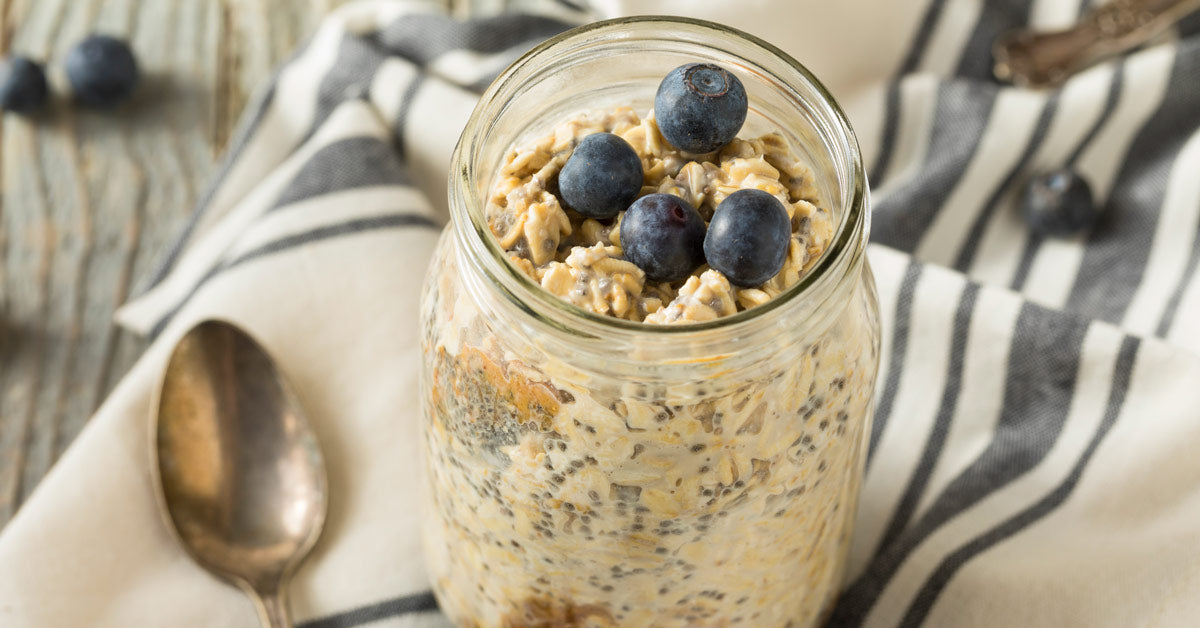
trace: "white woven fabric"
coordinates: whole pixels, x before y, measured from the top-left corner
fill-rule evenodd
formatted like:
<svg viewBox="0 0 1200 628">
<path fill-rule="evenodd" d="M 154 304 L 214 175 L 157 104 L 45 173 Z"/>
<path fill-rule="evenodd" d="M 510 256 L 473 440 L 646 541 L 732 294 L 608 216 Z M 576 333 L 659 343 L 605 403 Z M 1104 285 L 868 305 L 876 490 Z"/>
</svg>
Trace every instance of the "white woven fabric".
<svg viewBox="0 0 1200 628">
<path fill-rule="evenodd" d="M 1193 18 L 1155 45 L 1077 76 L 1061 90 L 1038 92 L 1002 87 L 989 79 L 991 39 L 1016 25 L 1064 26 L 1084 9 L 1074 0 L 777 3 L 755 0 L 728 3 L 657 0 L 649 2 L 544 3 L 540 13 L 457 22 L 440 14 L 434 3 L 368 1 L 339 9 L 259 94 L 197 213 L 142 295 L 121 310 L 119 322 L 156 340 L 0 536 L 0 627 L 254 626 L 254 614 L 242 594 L 205 574 L 174 546 L 154 508 L 149 461 L 150 398 L 172 344 L 194 322 L 214 315 L 238 321 L 262 340 L 303 395 L 327 458 L 332 496 L 325 534 L 293 583 L 292 609 L 307 626 L 445 626 L 428 592 L 417 539 L 417 294 L 427 259 L 446 216 L 444 193 L 449 154 L 481 87 L 517 54 L 575 22 L 633 12 L 682 13 L 735 25 L 777 43 L 825 79 L 850 113 L 871 170 L 876 208 L 871 253 L 884 314 L 884 368 L 878 386 L 878 410 L 846 588 L 832 623 L 841 626 L 1194 626 L 1200 616 L 1200 180 L 1200 22 Z M 1092 233 L 1068 241 L 1031 239 L 1017 211 L 1017 191 L 1030 172 L 1070 164 L 1090 179 L 1106 213 Z"/>
</svg>

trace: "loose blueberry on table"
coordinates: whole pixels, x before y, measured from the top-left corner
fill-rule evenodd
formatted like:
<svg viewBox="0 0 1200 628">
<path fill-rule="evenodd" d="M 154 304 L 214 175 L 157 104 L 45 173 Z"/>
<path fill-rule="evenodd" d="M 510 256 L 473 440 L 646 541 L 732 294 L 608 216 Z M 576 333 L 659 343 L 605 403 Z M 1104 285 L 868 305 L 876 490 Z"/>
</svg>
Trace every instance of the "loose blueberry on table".
<svg viewBox="0 0 1200 628">
<path fill-rule="evenodd" d="M 21 114 L 31 114 L 42 108 L 46 103 L 48 96 L 48 87 L 43 69 L 39 64 L 23 56 L 14 56 L 0 63 L 0 109 Z"/>
<path fill-rule="evenodd" d="M 1044 236 L 1065 237 L 1081 233 L 1094 225 L 1100 213 L 1094 202 L 1090 187 L 1086 180 L 1075 171 L 1063 168 L 1035 176 L 1028 181 L 1024 190 L 1023 207 L 1028 225 L 1034 232 Z"/>
<path fill-rule="evenodd" d="M 70 51 L 66 59 L 66 73 L 77 100 L 87 106 L 103 109 L 115 107 L 131 97 L 140 79 L 138 64 L 128 45 L 119 39 L 104 35 L 91 35 Z"/>
</svg>

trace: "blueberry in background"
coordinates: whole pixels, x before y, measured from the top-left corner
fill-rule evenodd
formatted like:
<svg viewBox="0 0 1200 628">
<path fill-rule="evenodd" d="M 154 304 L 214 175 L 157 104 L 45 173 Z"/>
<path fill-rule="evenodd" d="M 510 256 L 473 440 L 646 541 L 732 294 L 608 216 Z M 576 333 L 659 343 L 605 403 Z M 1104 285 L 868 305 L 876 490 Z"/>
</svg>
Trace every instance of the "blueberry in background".
<svg viewBox="0 0 1200 628">
<path fill-rule="evenodd" d="M 760 285 L 775 276 L 782 267 L 790 246 L 791 226 L 787 211 L 779 200 L 767 192 L 756 189 L 743 189 L 730 194 L 718 206 L 709 224 L 703 247 L 708 264 L 725 275 L 733 284 L 744 287 Z"/>
<path fill-rule="evenodd" d="M 14 56 L 0 63 L 0 109 L 22 114 L 31 114 L 42 108 L 48 99 L 48 87 L 44 71 L 39 64 L 23 56 Z"/>
<path fill-rule="evenodd" d="M 1032 177 L 1025 186 L 1023 198 L 1023 208 L 1026 221 L 1031 230 L 1043 236 L 1062 237 L 1078 234 L 1094 225 L 1100 213 L 1094 202 L 1089 183 L 1075 171 L 1068 169 L 1059 169 Z"/>
<path fill-rule="evenodd" d="M 656 93 L 654 111 L 658 127 L 665 138 L 674 146 L 690 153 L 708 153 L 720 148 L 734 139 L 744 123 L 747 113 L 747 97 L 744 87 L 738 78 L 723 68 L 712 64 L 687 64 L 674 69 L 663 79 Z"/>
<path fill-rule="evenodd" d="M 66 73 L 77 100 L 84 105 L 96 108 L 112 108 L 127 100 L 133 93 L 139 81 L 138 63 L 128 45 L 122 40 L 104 35 L 91 35 L 68 53 L 65 64 Z"/>
<path fill-rule="evenodd" d="M 628 207 L 636 197 L 641 188 L 643 180 L 643 170 L 642 163 L 635 150 L 622 138 L 610 133 L 597 133 L 583 137 L 558 175 L 558 188 L 561 199 L 567 206 L 585 216 L 600 219 L 610 218 Z"/>
<path fill-rule="evenodd" d="M 676 281 L 685 278 L 704 262 L 705 223 L 695 209 L 685 200 L 671 194 L 657 193 L 642 197 L 629 207 L 620 224 L 620 240 L 625 258 L 640 267 L 652 282 Z"/>
</svg>

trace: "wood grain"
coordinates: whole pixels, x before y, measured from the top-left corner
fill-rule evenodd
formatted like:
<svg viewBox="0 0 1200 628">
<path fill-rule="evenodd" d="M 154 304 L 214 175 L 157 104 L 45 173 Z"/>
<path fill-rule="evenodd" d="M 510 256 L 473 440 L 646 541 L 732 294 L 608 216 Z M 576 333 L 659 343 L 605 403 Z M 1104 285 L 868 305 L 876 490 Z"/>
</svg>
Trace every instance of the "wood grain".
<svg viewBox="0 0 1200 628">
<path fill-rule="evenodd" d="M 0 52 L 25 54 L 46 62 L 55 99 L 48 111 L 33 120 L 7 114 L 0 122 L 0 528 L 7 522 L 144 348 L 144 341 L 113 326 L 112 314 L 150 271 L 156 259 L 193 206 L 252 91 L 326 13 L 347 0 L 0 0 Z M 144 81 L 133 102 L 113 112 L 93 112 L 71 104 L 61 67 L 69 49 L 92 31 L 113 34 L 129 40 L 143 67 Z"/>
</svg>

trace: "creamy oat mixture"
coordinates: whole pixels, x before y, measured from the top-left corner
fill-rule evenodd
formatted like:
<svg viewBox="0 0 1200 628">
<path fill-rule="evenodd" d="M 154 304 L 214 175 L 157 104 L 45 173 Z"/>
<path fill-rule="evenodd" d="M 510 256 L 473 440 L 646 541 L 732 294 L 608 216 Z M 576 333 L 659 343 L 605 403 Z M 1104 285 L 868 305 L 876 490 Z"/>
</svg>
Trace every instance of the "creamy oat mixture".
<svg viewBox="0 0 1200 628">
<path fill-rule="evenodd" d="M 705 155 L 687 155 L 669 145 L 660 133 L 652 115 L 642 119 L 628 106 L 578 114 L 561 123 L 550 134 L 508 151 L 488 202 L 487 218 L 492 231 L 512 263 L 550 292 L 586 310 L 634 321 L 661 324 L 696 322 L 725 316 L 764 303 L 796 283 L 829 245 L 834 229 L 829 212 L 822 207 L 811 169 L 794 155 L 784 137 L 776 132 L 752 139 L 736 139 L 718 151 Z M 702 265 L 687 280 L 671 283 L 649 283 L 641 269 L 622 258 L 619 223 L 624 212 L 608 222 L 584 217 L 562 206 L 554 192 L 557 175 L 581 138 L 597 132 L 613 132 L 631 145 L 643 162 L 644 180 L 640 195 L 665 192 L 687 200 L 707 222 L 722 199 L 740 189 L 756 188 L 772 194 L 784 205 L 791 221 L 792 241 L 781 271 L 760 286 L 733 286 L 720 272 Z"/>
<path fill-rule="evenodd" d="M 782 342 L 751 369 L 700 376 L 691 382 L 657 391 L 627 377 L 590 372 L 588 365 L 549 350 L 494 310 L 486 311 L 464 285 L 449 237 L 442 237 L 423 296 L 425 443 L 429 474 L 424 529 L 427 565 L 440 605 L 456 624 L 465 628 L 698 627 L 801 628 L 818 624 L 831 608 L 841 577 L 856 505 L 878 356 L 878 326 L 869 280 L 856 285 L 827 326 Z M 829 214 L 821 209 L 812 174 L 777 134 L 733 142 L 717 153 L 692 160 L 667 146 L 652 120 L 621 109 L 573 117 L 544 138 L 510 151 L 487 211 L 492 229 L 513 263 L 549 291 L 596 313 L 661 324 L 711 319 L 761 304 L 796 282 L 828 245 L 833 233 Z M 761 188 L 783 200 L 792 219 L 793 239 L 782 272 L 761 286 L 735 288 L 720 272 L 704 267 L 673 285 L 648 283 L 639 267 L 622 258 L 617 221 L 586 220 L 562 208 L 552 192 L 556 175 L 578 138 L 597 131 L 615 132 L 642 156 L 646 182 L 641 193 L 668 192 L 688 199 L 707 221 L 722 198 L 743 187 Z"/>
<path fill-rule="evenodd" d="M 860 479 L 877 355 L 877 323 L 860 290 L 829 329 L 764 360 L 764 368 L 699 382 L 666 396 L 646 392 L 624 378 L 580 375 L 578 369 L 514 336 L 511 326 L 482 313 L 459 283 L 452 256 L 441 250 L 434 261 L 434 295 L 427 295 L 425 451 L 430 463 L 424 539 L 428 569 L 442 609 L 460 626 L 471 628 L 634 627 L 638 628 L 731 627 L 801 628 L 816 625 L 832 607 L 849 543 Z"/>
</svg>

